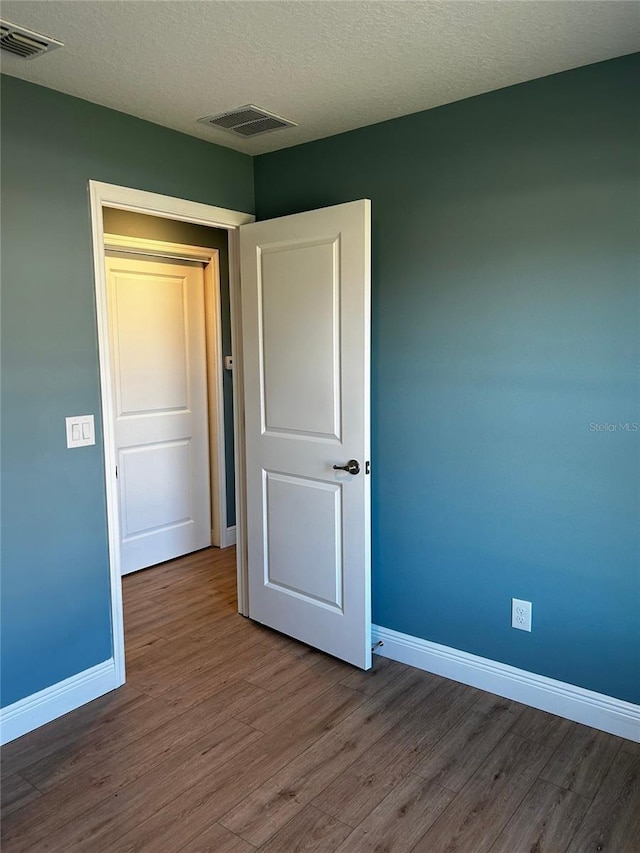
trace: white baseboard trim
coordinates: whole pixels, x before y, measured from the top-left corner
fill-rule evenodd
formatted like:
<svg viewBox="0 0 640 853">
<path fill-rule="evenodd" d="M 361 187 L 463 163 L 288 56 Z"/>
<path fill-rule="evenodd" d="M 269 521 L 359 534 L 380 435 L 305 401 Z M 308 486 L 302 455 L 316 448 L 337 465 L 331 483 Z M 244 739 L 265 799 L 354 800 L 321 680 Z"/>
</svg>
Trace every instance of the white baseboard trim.
<svg viewBox="0 0 640 853">
<path fill-rule="evenodd" d="M 16 702 L 0 710 L 0 744 L 5 744 L 93 700 L 118 687 L 114 658 L 112 658 Z"/>
<path fill-rule="evenodd" d="M 230 547 L 236 544 L 236 526 L 234 525 L 229 527 L 222 531 L 221 539 L 221 543 L 220 547 L 225 548 Z"/>
<path fill-rule="evenodd" d="M 602 694 L 491 660 L 379 626 L 372 625 L 372 643 L 382 641 L 383 645 L 375 650 L 377 654 L 525 704 L 633 741 L 640 742 L 640 706 Z"/>
</svg>

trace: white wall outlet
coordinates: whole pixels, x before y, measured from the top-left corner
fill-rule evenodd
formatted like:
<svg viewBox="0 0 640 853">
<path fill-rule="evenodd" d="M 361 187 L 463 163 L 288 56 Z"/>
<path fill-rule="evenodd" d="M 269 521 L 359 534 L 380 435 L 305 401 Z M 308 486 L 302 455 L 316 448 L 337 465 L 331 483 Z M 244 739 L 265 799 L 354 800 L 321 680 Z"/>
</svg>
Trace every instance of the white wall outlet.
<svg viewBox="0 0 640 853">
<path fill-rule="evenodd" d="M 94 415 L 83 415 L 85 416 L 66 417 L 66 426 L 67 448 L 74 448 L 91 445 L 95 445 L 95 438 Z"/>
<path fill-rule="evenodd" d="M 512 627 L 521 630 L 531 632 L 532 628 L 532 602 L 512 598 Z"/>
</svg>

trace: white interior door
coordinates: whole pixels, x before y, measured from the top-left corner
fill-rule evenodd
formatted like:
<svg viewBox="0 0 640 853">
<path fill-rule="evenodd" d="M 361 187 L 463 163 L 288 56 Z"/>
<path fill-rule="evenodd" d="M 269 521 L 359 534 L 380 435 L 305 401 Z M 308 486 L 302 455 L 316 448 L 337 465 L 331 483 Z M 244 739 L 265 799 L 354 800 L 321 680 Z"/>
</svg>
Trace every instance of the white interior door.
<svg viewBox="0 0 640 853">
<path fill-rule="evenodd" d="M 121 567 L 125 574 L 211 545 L 210 502 L 203 265 L 184 261 L 132 259 L 126 256 L 110 256 L 106 259 L 119 502 Z"/>
<path fill-rule="evenodd" d="M 370 612 L 370 403 L 370 202 L 366 200 L 240 227 L 245 404 L 249 617 L 367 670 L 371 665 Z M 357 461 L 359 471 L 334 470 L 334 465 L 345 465 L 351 460 Z"/>
</svg>

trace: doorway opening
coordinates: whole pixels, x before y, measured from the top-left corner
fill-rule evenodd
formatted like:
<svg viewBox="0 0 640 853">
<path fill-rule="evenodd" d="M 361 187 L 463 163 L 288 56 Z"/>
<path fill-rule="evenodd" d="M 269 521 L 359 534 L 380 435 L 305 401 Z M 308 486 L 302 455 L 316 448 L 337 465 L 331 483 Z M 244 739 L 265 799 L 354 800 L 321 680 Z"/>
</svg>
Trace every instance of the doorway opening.
<svg viewBox="0 0 640 853">
<path fill-rule="evenodd" d="M 122 551 L 127 538 L 135 551 L 145 537 L 136 535 L 145 512 L 132 513 L 133 522 L 123 521 L 120 505 L 121 493 L 122 456 L 116 424 L 118 407 L 130 427 L 154 413 L 153 399 L 147 412 L 116 405 L 120 380 L 110 329 L 110 312 L 108 255 L 128 259 L 142 297 L 145 289 L 144 278 L 147 274 L 163 277 L 168 283 L 165 295 L 177 305 L 176 294 L 171 295 L 172 270 L 158 266 L 180 262 L 184 268 L 199 266 L 203 277 L 204 300 L 205 362 L 199 369 L 205 378 L 206 442 L 211 462 L 207 477 L 213 512 L 208 513 L 208 538 L 192 549 L 197 563 L 199 548 L 214 543 L 223 548 L 231 546 L 236 539 L 236 580 L 238 611 L 246 616 L 246 548 L 243 535 L 244 499 L 242 362 L 238 311 L 237 227 L 255 220 L 252 215 L 92 181 L 90 187 L 100 367 L 112 602 L 114 660 L 118 685 L 125 682 L 124 623 L 121 574 L 143 567 L 146 557 L 135 554 L 131 563 Z M 138 456 L 138 484 L 144 484 L 144 473 L 157 465 L 171 468 L 186 459 L 185 443 L 162 436 L 151 444 L 161 452 Z M 152 374 L 156 355 L 164 359 L 162 341 L 152 341 L 145 354 Z M 180 555 L 159 550 L 160 558 L 146 563 L 151 566 Z M 235 354 L 234 371 L 224 371 L 223 356 Z M 124 325 L 141 313 L 134 297 L 128 307 L 133 312 Z M 133 383 L 145 395 L 144 375 Z M 174 540 L 181 526 L 187 530 L 188 524 L 170 526 Z M 184 348 L 187 363 L 195 352 Z M 182 327 L 190 328 L 188 315 Z M 165 400 L 167 410 L 171 410 L 171 400 Z M 149 530 L 158 519 L 150 518 Z M 151 272 L 145 264 L 157 265 Z M 191 398 L 183 413 L 191 409 Z M 180 418 L 180 407 L 172 407 Z M 183 368 L 174 371 L 174 380 Z"/>
<path fill-rule="evenodd" d="M 228 240 L 227 231 L 111 208 L 103 209 L 114 404 L 121 539 L 120 550 L 122 576 L 150 568 L 143 578 L 123 580 L 126 664 L 136 666 L 139 656 L 147 661 L 150 648 L 193 630 L 199 619 L 211 622 L 226 610 L 237 611 L 235 583 L 230 597 L 227 577 L 235 559 L 228 553 L 222 562 L 209 550 L 235 545 L 235 512 L 229 287 Z M 227 568 L 221 577 L 219 564 Z"/>
<path fill-rule="evenodd" d="M 116 432 L 128 432 L 126 461 L 140 460 L 143 491 L 130 489 L 132 501 L 141 508 L 143 517 L 133 530 L 127 544 L 141 553 L 134 568 L 141 568 L 163 560 L 153 560 L 153 541 L 164 537 L 175 541 L 157 555 L 167 560 L 211 544 L 223 548 L 235 544 L 235 504 L 231 319 L 229 295 L 228 231 L 106 207 L 103 216 L 107 269 L 112 366 L 115 383 L 115 408 L 129 412 L 119 428 L 116 410 Z M 180 489 L 180 454 L 190 465 L 190 487 Z M 195 524 L 183 521 L 195 512 L 201 517 L 199 536 L 194 531 Z M 165 476 L 155 487 L 149 474 L 151 458 L 158 478 Z M 162 506 L 159 490 L 168 489 L 165 501 L 173 500 L 174 506 Z M 210 525 L 206 527 L 206 503 L 210 496 Z M 191 498 L 190 506 L 181 506 L 178 497 Z M 126 484 L 121 475 L 119 483 L 122 500 Z M 123 575 L 134 569 L 122 564 Z M 157 512 L 146 512 L 148 502 Z M 190 414 L 181 417 L 181 408 Z M 134 445 L 142 449 L 132 454 Z"/>
</svg>

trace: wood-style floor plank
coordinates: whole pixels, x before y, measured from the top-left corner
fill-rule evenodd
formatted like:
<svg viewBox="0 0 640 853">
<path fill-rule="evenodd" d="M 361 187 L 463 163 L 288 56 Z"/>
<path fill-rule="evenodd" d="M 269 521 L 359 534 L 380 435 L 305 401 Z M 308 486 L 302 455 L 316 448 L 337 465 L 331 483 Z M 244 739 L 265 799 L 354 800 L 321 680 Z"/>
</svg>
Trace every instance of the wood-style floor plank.
<svg viewBox="0 0 640 853">
<path fill-rule="evenodd" d="M 128 706 L 126 714 L 119 714 L 104 723 L 89 739 L 77 740 L 69 744 L 64 748 L 41 759 L 23 768 L 22 773 L 33 785 L 43 792 L 49 791 L 72 777 L 79 777 L 112 758 L 123 749 L 134 748 L 137 741 L 143 742 L 147 734 L 153 742 L 153 732 L 168 723 L 175 718 L 176 712 L 167 703 L 152 700 L 151 697 L 141 695 L 139 704 Z M 131 755 L 127 752 L 127 758 L 132 759 Z M 121 757 L 115 761 L 122 761 Z"/>
<path fill-rule="evenodd" d="M 201 687 L 206 691 L 208 686 L 218 687 L 223 674 L 237 674 L 242 666 L 247 675 L 259 666 L 259 662 L 268 660 L 270 652 L 267 646 L 257 643 L 252 638 L 243 638 L 234 633 L 231 637 L 222 637 L 218 644 L 211 643 L 194 648 L 193 642 L 182 646 L 176 656 L 169 656 L 163 661 L 148 660 L 148 665 L 141 670 L 134 671 L 130 676 L 132 685 L 142 692 L 154 697 L 167 699 L 175 704 L 175 699 L 179 696 L 188 698 L 190 686 Z M 211 677 L 213 671 L 216 677 Z M 195 702 L 186 702 L 187 705 Z"/>
<path fill-rule="evenodd" d="M 426 695 L 418 711 L 405 716 L 393 727 L 389 733 L 375 742 L 359 760 L 355 762 L 332 783 L 327 786 L 314 801 L 315 805 L 353 827 L 357 826 L 389 793 L 410 771 L 415 772 L 415 767 L 420 760 L 465 713 L 477 700 L 476 694 L 463 685 L 433 675 L 428 683 L 432 688 Z"/>
<path fill-rule="evenodd" d="M 238 714 L 238 719 L 263 732 L 268 732 L 279 726 L 288 718 L 292 718 L 304 712 L 305 707 L 316 701 L 322 701 L 322 695 L 334 685 L 333 681 L 315 673 L 312 669 L 305 668 L 302 674 L 293 682 L 286 683 L 279 689 L 265 695 L 255 703 Z"/>
<path fill-rule="evenodd" d="M 153 688 L 158 682 L 161 686 L 166 675 L 184 673 L 186 678 L 192 673 L 198 663 L 207 663 L 216 655 L 234 652 L 238 646 L 244 648 L 255 644 L 255 640 L 244 635 L 236 630 L 219 636 L 214 628 L 215 622 L 212 618 L 211 630 L 208 637 L 204 638 L 188 635 L 179 637 L 169 641 L 163 638 L 163 643 L 148 648 L 145 655 L 141 655 L 128 667 L 127 676 L 129 683 L 135 683 L 137 688 L 142 691 Z"/>
<path fill-rule="evenodd" d="M 640 746 L 379 656 L 366 673 L 237 614 L 234 550 L 208 549 L 123 578 L 128 684 L 4 747 L 2 759 L 2 853 L 338 853 L 594 853 L 640 853 Z"/>
<path fill-rule="evenodd" d="M 303 657 L 296 656 L 287 652 L 271 653 L 271 658 L 256 671 L 246 676 L 246 680 L 271 692 L 276 692 L 286 685 L 310 674 L 314 675 L 311 664 Z"/>
<path fill-rule="evenodd" d="M 93 784 L 83 785 L 82 780 L 72 778 L 41 799 L 42 809 L 34 810 L 29 806 L 13 814 L 3 824 L 3 851 L 25 851 L 96 850 L 152 814 L 178 793 L 196 782 L 261 735 L 237 721 L 230 719 L 180 750 L 172 749 L 164 761 L 149 760 L 142 774 L 140 764 L 125 762 L 113 769 L 112 775 L 98 775 Z"/>
<path fill-rule="evenodd" d="M 25 769 L 26 778 L 43 791 L 52 789 L 56 791 L 55 801 L 58 808 L 64 803 L 88 798 L 94 788 L 98 800 L 114 790 L 124 787 L 138 777 L 177 754 L 231 718 L 231 710 L 228 699 L 215 696 L 210 700 L 203 702 L 184 714 L 174 715 L 142 736 L 126 745 L 126 761 L 120 749 L 106 750 L 93 761 L 79 761 L 80 767 L 75 773 L 69 775 L 67 766 L 60 782 L 55 772 L 47 776 L 42 773 L 31 775 L 32 770 L 41 770 L 40 765 Z M 255 687 L 246 684 L 242 689 L 234 687 L 232 700 L 251 702 L 253 698 Z"/>
<path fill-rule="evenodd" d="M 215 771 L 245 746 L 260 737 L 259 733 L 234 720 L 229 720 L 184 749 L 125 786 L 116 790 L 106 799 L 77 815 L 75 819 L 66 823 L 56 831 L 39 838 L 38 850 L 49 853 L 58 853 L 62 850 L 71 850 L 75 853 L 93 853 L 97 850 L 105 850 L 127 832 L 155 813 L 180 793 Z"/>
<path fill-rule="evenodd" d="M 624 739 L 621 745 L 621 749 L 633 755 L 640 756 L 640 742 L 635 742 Z"/>
<path fill-rule="evenodd" d="M 256 846 L 263 844 L 272 832 L 277 831 L 308 804 L 329 784 L 357 760 L 404 715 L 417 708 L 432 687 L 431 677 L 408 668 L 387 689 L 370 698 L 341 723 L 309 747 L 221 819 L 223 825 Z"/>
<path fill-rule="evenodd" d="M 616 758 L 569 847 L 566 853 L 585 853 L 592 851 L 603 851 L 603 853 L 636 853 L 640 848 L 640 756 L 635 756 L 621 749 Z"/>
<path fill-rule="evenodd" d="M 413 769 L 413 773 L 455 792 L 459 792 L 473 774 L 482 764 L 502 738 L 512 727 L 522 711 L 522 706 L 508 700 L 497 697 L 492 694 L 484 693 L 479 699 L 455 725 L 444 733 L 442 738 L 437 738 L 430 751 Z"/>
<path fill-rule="evenodd" d="M 271 653 L 267 647 L 260 644 L 253 644 L 223 658 L 221 657 L 214 662 L 185 677 L 183 672 L 179 676 L 167 675 L 167 685 L 159 685 L 150 689 L 150 694 L 165 698 L 167 702 L 177 708 L 188 709 L 214 696 L 222 689 L 228 685 L 236 682 L 252 672 L 268 659 Z M 264 693 L 261 688 L 255 687 L 256 692 Z"/>
<path fill-rule="evenodd" d="M 579 724 L 575 724 L 560 743 L 541 774 L 541 778 L 560 787 L 567 788 L 589 799 L 594 798 L 621 746 L 621 739 Z"/>
<path fill-rule="evenodd" d="M 532 786 L 549 757 L 550 750 L 540 744 L 525 740 L 512 734 L 507 734 L 461 791 L 456 796 L 415 848 L 415 853 L 486 853 Z"/>
<path fill-rule="evenodd" d="M 308 744 L 332 729 L 362 703 L 362 696 L 339 685 L 325 694 L 323 704 L 313 703 L 307 713 L 295 721 L 285 724 L 237 753 L 232 760 L 185 790 L 159 810 L 148 820 L 141 819 L 124 837 L 119 837 L 114 847 L 105 846 L 102 853 L 130 853 L 142 850 L 164 852 L 168 840 L 177 832 L 184 841 L 195 837 L 256 788 L 307 748 Z"/>
<path fill-rule="evenodd" d="M 1 810 L 2 818 L 42 796 L 42 793 L 20 775 L 16 773 L 3 776 L 0 790 L 1 798 Z"/>
<path fill-rule="evenodd" d="M 126 653 L 127 663 L 129 663 L 130 658 L 139 652 L 143 652 L 157 644 L 166 645 L 166 640 L 151 632 L 139 635 L 128 640 L 126 644 Z"/>
<path fill-rule="evenodd" d="M 303 809 L 264 845 L 260 849 L 260 853 L 279 853 L 299 851 L 306 853 L 333 853 L 350 832 L 351 828 L 330 816 L 309 805 Z"/>
<path fill-rule="evenodd" d="M 448 805 L 455 795 L 441 787 L 420 777 L 410 774 L 397 784 L 388 795 L 352 833 L 339 849 L 339 853 L 370 853 L 370 851 L 394 851 L 394 853 L 409 853 L 425 832 Z"/>
<path fill-rule="evenodd" d="M 179 850 L 177 853 L 254 853 L 254 847 L 231 833 L 219 824 L 215 823 Z"/>
<path fill-rule="evenodd" d="M 495 843 L 490 849 L 490 853 L 513 853 L 518 850 L 529 851 L 537 853 L 563 853 L 572 839 L 590 803 L 588 799 L 582 797 L 568 790 L 538 779 L 533 786 Z"/>
<path fill-rule="evenodd" d="M 576 725 L 570 721 L 552 714 L 533 708 L 525 707 L 519 719 L 513 729 L 513 733 L 525 738 L 542 744 L 553 750 L 558 746 L 568 732 Z"/>
<path fill-rule="evenodd" d="M 121 714 L 136 706 L 141 700 L 141 692 L 127 684 L 117 690 L 109 693 L 93 702 L 55 720 L 27 735 L 9 743 L 2 747 L 2 773 L 20 772 L 21 769 L 65 748 L 77 744 L 80 737 L 90 740 L 96 732 L 107 726 Z"/>
<path fill-rule="evenodd" d="M 343 679 L 342 683 L 351 688 L 361 691 L 367 695 L 372 696 L 388 687 L 408 668 L 387 658 L 374 658 L 374 666 L 368 671 L 361 671 L 356 669 Z"/>
</svg>

